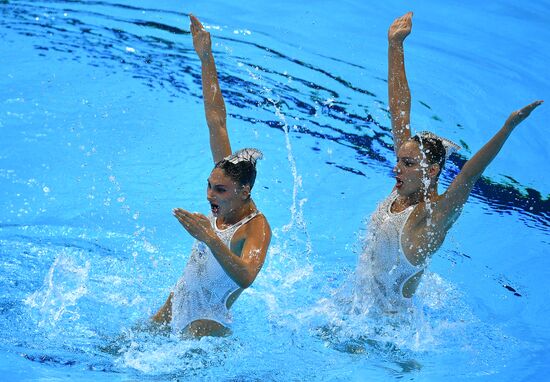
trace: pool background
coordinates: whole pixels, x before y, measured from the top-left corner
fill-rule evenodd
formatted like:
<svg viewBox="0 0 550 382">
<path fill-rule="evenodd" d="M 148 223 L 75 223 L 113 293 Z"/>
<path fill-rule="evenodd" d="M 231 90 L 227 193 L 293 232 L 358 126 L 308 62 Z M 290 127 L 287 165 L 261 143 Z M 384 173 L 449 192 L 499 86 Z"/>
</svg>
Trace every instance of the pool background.
<svg viewBox="0 0 550 382">
<path fill-rule="evenodd" d="M 478 5 L 471 2 L 427 2 L 364 4 L 359 2 L 263 3 L 253 7 L 218 1 L 205 3 L 141 2 L 12 2 L 1 4 L 2 78 L 0 168 L 0 247 L 2 251 L 0 317 L 2 352 L 0 371 L 6 380 L 104 379 L 109 380 L 221 379 L 232 380 L 352 380 L 404 378 L 411 380 L 542 380 L 548 373 L 550 326 L 547 322 L 549 179 L 540 175 L 550 154 L 546 126 L 550 112 L 545 104 L 516 130 L 475 191 L 423 282 L 419 297 L 423 315 L 398 332 L 369 322 L 340 323 L 341 306 L 317 302 L 343 285 L 355 266 L 357 242 L 364 220 L 393 186 L 386 85 L 386 31 L 393 18 L 409 10 L 415 11 L 413 32 L 406 42 L 407 71 L 413 98 L 412 121 L 417 130 L 426 126 L 471 148 L 452 159 L 443 181 L 499 128 L 510 112 L 536 99 L 546 99 L 550 7 L 548 2 L 533 2 L 526 10 L 507 0 Z M 230 338 L 189 342 L 138 333 L 129 328 L 149 315 L 162 303 L 185 263 L 191 242 L 169 212 L 176 206 L 206 212 L 204 180 L 211 169 L 199 82 L 200 69 L 188 33 L 187 12 L 192 12 L 211 28 L 220 79 L 230 116 L 228 124 L 233 147 L 256 146 L 264 150 L 254 200 L 269 219 L 275 234 L 266 264 L 254 286 L 234 306 L 235 334 Z M 97 350 L 123 332 L 127 338 L 116 356 Z M 329 324 L 343 329 L 321 334 L 317 327 Z M 380 341 L 373 345 L 360 340 L 361 335 Z"/>
</svg>

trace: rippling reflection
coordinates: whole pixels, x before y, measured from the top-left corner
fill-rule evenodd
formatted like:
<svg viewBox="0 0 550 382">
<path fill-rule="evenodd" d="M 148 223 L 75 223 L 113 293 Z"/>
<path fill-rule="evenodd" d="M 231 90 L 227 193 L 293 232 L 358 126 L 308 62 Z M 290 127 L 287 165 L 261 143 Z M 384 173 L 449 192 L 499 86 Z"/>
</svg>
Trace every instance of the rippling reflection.
<svg viewBox="0 0 550 382">
<path fill-rule="evenodd" d="M 281 153 L 293 156 L 290 166 L 270 160 L 262 186 L 267 189 L 262 204 L 281 211 L 293 197 L 289 224 L 276 224 L 268 264 L 238 309 L 241 317 L 253 318 L 237 322 L 233 337 L 192 342 L 167 335 L 158 335 L 136 328 L 179 275 L 188 244 L 165 233 L 149 212 L 160 205 L 159 199 L 180 203 L 179 195 L 197 190 L 183 183 L 171 189 L 166 179 L 180 177 L 179 157 L 180 143 L 170 146 L 167 122 L 154 132 L 160 135 L 155 148 L 166 148 L 167 154 L 143 151 L 140 142 L 152 139 L 147 124 L 155 122 L 155 115 L 132 131 L 134 121 L 109 109 L 127 109 L 109 99 L 99 106 L 106 93 L 130 87 L 121 103 L 144 103 L 132 91 L 155 95 L 146 100 L 160 99 L 157 109 L 162 120 L 163 105 L 188 100 L 202 108 L 200 66 L 189 37 L 187 13 L 98 1 L 0 1 L 0 37 L 5 43 L 27 47 L 25 59 L 52 66 L 52 73 L 60 73 L 55 64 L 76 72 L 58 81 L 54 74 L 43 80 L 55 83 L 27 97 L 34 102 L 42 96 L 52 97 L 36 107 L 6 90 L 0 130 L 8 135 L 0 148 L 0 196 L 5 212 L 0 223 L 0 340 L 2 351 L 25 363 L 22 368 L 45 367 L 44 374 L 101 371 L 103 380 L 168 380 L 228 376 L 226 380 L 354 380 L 344 371 L 360 369 L 366 379 L 415 378 L 418 372 L 440 372 L 436 365 L 463 364 L 464 375 L 505 370 L 520 357 L 522 343 L 501 328 L 509 323 L 529 332 L 522 321 L 493 322 L 492 305 L 510 297 L 505 307 L 495 313 L 527 318 L 526 309 L 538 309 L 530 286 L 518 275 L 484 263 L 481 255 L 460 247 L 441 251 L 437 256 L 453 268 L 442 276 L 427 274 L 420 294 L 423 315 L 407 330 L 361 317 L 342 322 L 346 305 L 335 302 L 317 303 L 343 285 L 352 272 L 353 239 L 338 239 L 331 221 L 314 222 L 319 204 L 302 186 L 296 163 L 320 157 L 325 164 L 303 177 L 309 180 L 334 170 L 344 182 L 369 183 L 374 168 L 379 176 L 390 178 L 394 160 L 386 99 L 377 93 L 387 84 L 369 68 L 339 58 L 313 54 L 264 31 L 228 31 L 226 27 L 210 25 L 221 85 L 233 128 L 259 130 L 264 141 L 291 136 Z M 524 224 L 546 234 L 550 224 L 549 199 L 508 176 L 502 183 L 482 177 L 471 196 L 491 214 L 517 214 Z M 467 154 L 452 155 L 440 182 L 446 186 L 467 160 Z M 470 276 L 472 289 L 485 290 L 468 300 L 453 280 L 458 274 Z M 461 128 L 461 123 L 442 120 L 427 102 L 419 101 L 420 108 L 436 122 Z M 79 78 L 84 78 L 87 94 L 56 95 L 67 85 L 82 89 Z M 334 197 L 335 208 L 358 208 L 339 191 Z M 49 155 L 59 147 L 61 160 L 76 163 L 49 167 Z M 315 209 L 309 222 L 301 213 L 306 200 Z M 91 114 L 107 114 L 97 131 Z M 76 110 L 67 118 L 64 109 L 67 99 Z M 94 87 L 95 77 L 107 73 L 107 80 Z M 8 61 L 3 73 L 19 73 Z M 338 155 L 325 155 L 327 150 L 339 146 Z M 39 144 L 43 155 L 29 156 Z M 348 240 L 339 248 L 325 243 Z M 176 131 L 174 138 L 191 133 Z M 124 171 L 133 173 L 129 179 L 123 178 Z M 142 185 L 135 192 L 129 183 Z M 132 83 L 115 83 L 130 78 Z"/>
<path fill-rule="evenodd" d="M 335 75 L 314 64 L 243 38 L 216 35 L 215 40 L 233 47 L 245 47 L 249 53 L 246 57 L 237 57 L 215 46 L 221 86 L 232 118 L 277 130 L 283 130 L 283 122 L 274 118 L 273 105 L 284 112 L 288 120 L 295 122 L 293 134 L 308 136 L 318 141 L 330 141 L 355 151 L 354 162 L 334 160 L 325 163 L 359 176 L 365 175 L 365 166 L 380 166 L 389 170 L 393 165 L 393 156 L 386 104 L 370 91 L 354 85 L 344 78 Z M 59 60 L 71 60 L 91 66 L 109 67 L 113 71 L 131 71 L 134 78 L 152 88 L 161 88 L 175 98 L 189 96 L 200 99 L 200 68 L 189 40 L 185 14 L 158 9 L 145 9 L 127 5 L 101 2 L 53 1 L 49 2 L 9 2 L 1 5 L 2 17 L 0 21 L 2 27 L 16 32 L 19 36 L 36 40 L 34 47 L 40 56 L 52 56 Z M 481 199 L 499 213 L 514 211 L 520 212 L 525 223 L 543 228 L 550 226 L 550 200 L 535 189 L 523 186 L 511 178 L 509 183 L 497 183 L 484 176 L 472 191 L 473 197 Z M 464 155 L 453 154 L 441 181 L 445 184 L 454 177 L 467 159 Z M 354 94 L 370 100 L 369 105 L 360 105 L 351 100 Z M 158 21 L 159 16 L 183 23 L 182 27 Z M 357 65 L 328 57 L 344 66 L 361 68 Z M 268 67 L 261 65 L 267 56 L 272 64 Z M 279 71 L 275 68 L 295 68 L 294 72 Z M 333 89 L 319 83 L 335 85 Z M 254 81 L 254 76 L 261 77 L 261 81 Z M 420 102 L 423 107 L 430 108 L 425 102 Z M 321 79 L 313 81 L 309 77 Z"/>
</svg>

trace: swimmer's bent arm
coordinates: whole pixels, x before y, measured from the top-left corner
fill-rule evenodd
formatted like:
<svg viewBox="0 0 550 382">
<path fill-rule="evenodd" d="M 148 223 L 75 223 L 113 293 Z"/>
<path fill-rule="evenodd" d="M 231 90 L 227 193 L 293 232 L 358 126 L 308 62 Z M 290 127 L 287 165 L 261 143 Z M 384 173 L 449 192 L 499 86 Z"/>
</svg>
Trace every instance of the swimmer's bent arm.
<svg viewBox="0 0 550 382">
<path fill-rule="evenodd" d="M 397 19 L 391 24 L 388 33 L 388 91 L 392 130 L 394 145 L 394 150 L 396 154 L 403 143 L 410 138 L 411 134 L 410 129 L 410 119 L 411 97 L 405 70 L 403 41 L 410 34 L 412 27 L 412 13 L 410 12 Z"/>
<path fill-rule="evenodd" d="M 193 39 L 193 43 L 195 50 L 201 61 L 203 99 L 207 123 L 209 128 L 210 144 L 214 163 L 217 163 L 227 156 L 231 154 L 231 150 L 230 143 L 226 127 L 226 110 L 224 101 L 219 84 L 214 58 L 212 53 L 210 33 L 205 30 L 199 20 L 195 16 L 190 15 L 191 24 L 190 28 Z"/>
<path fill-rule="evenodd" d="M 482 173 L 497 155 L 512 132 L 521 122 L 527 118 L 534 109 L 540 105 L 544 101 L 536 101 L 519 110 L 512 112 L 500 130 L 469 160 L 465 164 L 444 194 L 439 199 L 435 204 L 434 209 L 434 216 L 440 218 L 442 223 L 449 229 L 460 214 L 461 210 L 477 180 L 481 177 Z"/>
<path fill-rule="evenodd" d="M 260 215 L 249 222 L 245 227 L 247 231 L 245 239 L 240 257 L 235 255 L 220 239 L 216 234 L 212 235 L 209 240 L 205 241 L 224 270 L 241 288 L 247 288 L 252 284 L 262 267 L 266 257 L 267 251 L 271 238 L 271 231 L 268 223 L 264 216 Z"/>
<path fill-rule="evenodd" d="M 271 237 L 271 231 L 268 223 L 263 215 L 259 215 L 247 223 L 242 229 L 246 229 L 246 233 L 244 242 L 240 257 L 234 254 L 215 233 L 207 217 L 201 214 L 195 213 L 191 213 L 182 209 L 175 209 L 174 214 L 182 225 L 194 238 L 205 243 L 210 249 L 217 260 L 229 277 L 234 280 L 236 284 L 243 288 L 249 287 L 255 279 L 264 263 Z"/>
</svg>

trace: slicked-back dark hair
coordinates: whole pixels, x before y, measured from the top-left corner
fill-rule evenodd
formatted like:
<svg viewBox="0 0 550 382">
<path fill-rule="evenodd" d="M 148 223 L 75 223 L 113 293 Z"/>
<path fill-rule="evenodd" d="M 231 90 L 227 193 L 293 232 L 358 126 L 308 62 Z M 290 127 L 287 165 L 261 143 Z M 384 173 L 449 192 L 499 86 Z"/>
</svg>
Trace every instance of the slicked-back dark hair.
<svg viewBox="0 0 550 382">
<path fill-rule="evenodd" d="M 242 186 L 249 185 L 251 190 L 253 188 L 257 174 L 255 165 L 251 161 L 245 160 L 239 162 L 235 164 L 226 159 L 224 159 L 215 164 L 215 168 L 219 168 L 223 170 L 225 174 Z"/>
<path fill-rule="evenodd" d="M 425 155 L 429 165 L 438 164 L 439 166 L 439 171 L 437 176 L 439 176 L 445 164 L 446 158 L 446 151 L 445 147 L 440 139 L 432 137 L 424 137 L 417 135 L 415 135 L 410 138 L 419 144 L 420 149 Z"/>
</svg>

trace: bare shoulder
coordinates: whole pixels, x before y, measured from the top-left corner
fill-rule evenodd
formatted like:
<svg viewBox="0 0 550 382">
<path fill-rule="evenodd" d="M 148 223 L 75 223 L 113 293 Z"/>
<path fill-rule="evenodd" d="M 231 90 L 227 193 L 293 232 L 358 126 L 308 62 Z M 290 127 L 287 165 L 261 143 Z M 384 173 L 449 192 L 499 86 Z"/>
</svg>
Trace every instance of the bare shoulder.
<svg viewBox="0 0 550 382">
<path fill-rule="evenodd" d="M 256 240 L 265 241 L 269 242 L 271 238 L 271 229 L 266 217 L 260 213 L 247 222 L 241 227 L 237 231 L 235 236 L 242 240 L 250 240 L 248 239 Z"/>
<path fill-rule="evenodd" d="M 271 236 L 271 229 L 268 221 L 266 217 L 261 213 L 260 213 L 249 221 L 246 225 L 248 226 L 247 230 L 249 234 L 255 235 L 258 234 L 268 235 Z"/>
</svg>

